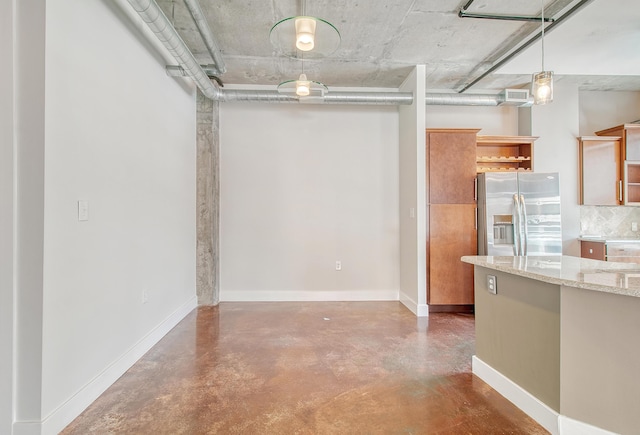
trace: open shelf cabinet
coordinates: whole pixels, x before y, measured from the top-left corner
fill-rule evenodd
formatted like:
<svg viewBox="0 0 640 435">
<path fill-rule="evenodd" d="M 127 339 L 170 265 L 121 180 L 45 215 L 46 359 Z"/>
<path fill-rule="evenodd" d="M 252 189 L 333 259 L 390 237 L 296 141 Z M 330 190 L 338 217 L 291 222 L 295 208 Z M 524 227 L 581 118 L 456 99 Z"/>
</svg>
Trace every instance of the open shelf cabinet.
<svg viewBox="0 0 640 435">
<path fill-rule="evenodd" d="M 517 171 L 533 171 L 533 145 L 537 137 L 525 136 L 490 136 L 478 135 L 477 140 L 476 155 L 477 173 L 490 172 Z"/>
<path fill-rule="evenodd" d="M 630 205 L 640 205 L 640 161 L 635 161 L 627 160 L 625 163 L 625 182 L 626 186 L 625 193 L 625 204 Z"/>
</svg>

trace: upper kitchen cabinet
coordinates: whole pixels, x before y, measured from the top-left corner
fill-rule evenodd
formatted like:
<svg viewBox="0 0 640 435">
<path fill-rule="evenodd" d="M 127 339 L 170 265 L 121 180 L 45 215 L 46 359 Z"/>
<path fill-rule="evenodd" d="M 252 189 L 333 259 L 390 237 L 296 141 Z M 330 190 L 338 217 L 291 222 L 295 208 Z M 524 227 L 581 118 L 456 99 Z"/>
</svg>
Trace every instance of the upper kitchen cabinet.
<svg viewBox="0 0 640 435">
<path fill-rule="evenodd" d="M 428 202 L 432 204 L 471 204 L 475 202 L 476 152 L 476 137 L 479 129 L 427 129 L 426 134 L 427 182 Z"/>
<path fill-rule="evenodd" d="M 538 137 L 524 136 L 479 136 L 477 138 L 477 173 L 490 172 L 515 171 L 533 171 L 533 144 Z"/>
<path fill-rule="evenodd" d="M 580 205 L 619 205 L 623 203 L 623 168 L 621 154 L 621 138 L 616 136 L 584 136 L 578 138 L 579 149 L 580 189 Z"/>
<path fill-rule="evenodd" d="M 622 161 L 629 160 L 633 160 L 637 161 L 640 160 L 640 124 L 623 124 L 611 128 L 595 132 L 596 136 L 613 136 L 621 138 L 621 149 L 622 153 L 621 158 Z"/>
</svg>

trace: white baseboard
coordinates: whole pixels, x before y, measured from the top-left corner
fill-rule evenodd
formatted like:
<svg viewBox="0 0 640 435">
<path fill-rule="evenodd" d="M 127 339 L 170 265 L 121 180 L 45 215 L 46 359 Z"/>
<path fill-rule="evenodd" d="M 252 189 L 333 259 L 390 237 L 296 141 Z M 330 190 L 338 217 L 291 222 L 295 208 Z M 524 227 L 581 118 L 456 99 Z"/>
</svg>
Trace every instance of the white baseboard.
<svg viewBox="0 0 640 435">
<path fill-rule="evenodd" d="M 14 422 L 12 429 L 12 435 L 41 435 L 42 425 L 40 422 L 23 421 L 21 422 Z"/>
<path fill-rule="evenodd" d="M 528 392 L 474 355 L 472 359 L 472 372 L 527 414 L 547 430 L 555 435 L 617 435 L 614 433 L 562 415 L 550 408 Z"/>
<path fill-rule="evenodd" d="M 501 373 L 497 371 L 474 355 L 472 359 L 472 372 L 481 379 L 531 417 L 548 431 L 555 435 L 559 434 L 558 420 L 559 414 L 508 378 Z"/>
<path fill-rule="evenodd" d="M 337 301 L 397 301 L 399 298 L 398 290 L 359 290 L 317 291 L 301 290 L 297 291 L 287 290 L 228 290 L 220 289 L 220 302 L 270 302 Z"/>
<path fill-rule="evenodd" d="M 420 304 L 404 293 L 400 291 L 399 301 L 404 305 L 418 317 L 428 317 L 429 313 L 429 309 L 427 304 Z"/>
<path fill-rule="evenodd" d="M 40 435 L 57 434 L 80 414 L 108 388 L 156 344 L 190 312 L 197 307 L 197 297 L 193 296 L 153 329 L 144 337 L 109 366 L 46 417 L 36 429 L 33 422 L 18 422 L 14 424 L 14 435 Z"/>
<path fill-rule="evenodd" d="M 558 423 L 561 435 L 616 435 L 616 433 L 608 431 L 592 425 L 561 415 L 559 417 Z"/>
</svg>

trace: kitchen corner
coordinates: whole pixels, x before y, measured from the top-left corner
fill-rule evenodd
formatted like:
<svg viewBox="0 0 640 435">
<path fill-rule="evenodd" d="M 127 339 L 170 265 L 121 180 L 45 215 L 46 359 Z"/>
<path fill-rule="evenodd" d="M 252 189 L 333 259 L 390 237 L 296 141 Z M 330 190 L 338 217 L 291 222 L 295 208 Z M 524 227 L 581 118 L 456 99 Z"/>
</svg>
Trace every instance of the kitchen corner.
<svg viewBox="0 0 640 435">
<path fill-rule="evenodd" d="M 607 206 L 580 206 L 581 233 L 580 237 L 581 257 L 609 261 L 632 263 L 640 263 L 640 232 L 638 232 L 638 222 L 640 222 L 640 208 L 635 207 Z"/>
</svg>

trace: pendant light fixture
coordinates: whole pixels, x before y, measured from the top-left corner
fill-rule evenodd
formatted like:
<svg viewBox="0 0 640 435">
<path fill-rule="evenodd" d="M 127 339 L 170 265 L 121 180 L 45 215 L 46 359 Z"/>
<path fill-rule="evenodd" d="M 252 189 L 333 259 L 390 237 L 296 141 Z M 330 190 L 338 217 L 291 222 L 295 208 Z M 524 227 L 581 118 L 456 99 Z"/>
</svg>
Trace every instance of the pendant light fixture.
<svg viewBox="0 0 640 435">
<path fill-rule="evenodd" d="M 534 99 L 534 104 L 541 105 L 549 103 L 553 101 L 553 71 L 545 71 L 544 64 L 544 0 L 542 0 L 541 21 L 541 31 L 542 65 L 542 71 L 533 74 L 532 83 L 532 92 Z"/>
<path fill-rule="evenodd" d="M 311 97 L 323 97 L 328 91 L 327 86 L 320 82 L 309 80 L 304 71 L 304 63 L 302 63 L 302 71 L 297 80 L 288 80 L 279 84 L 277 88 L 278 92 L 282 94 L 286 94 L 300 98 Z"/>
<path fill-rule="evenodd" d="M 299 59 L 304 55 L 307 59 L 319 59 L 331 55 L 338 47 L 341 41 L 340 33 L 332 24 L 325 20 L 315 17 L 306 15 L 306 1 L 302 0 L 301 5 L 302 15 L 286 18 L 276 23 L 270 30 L 270 40 L 275 49 L 281 54 L 290 58 Z"/>
</svg>

